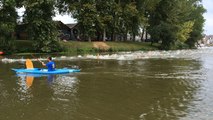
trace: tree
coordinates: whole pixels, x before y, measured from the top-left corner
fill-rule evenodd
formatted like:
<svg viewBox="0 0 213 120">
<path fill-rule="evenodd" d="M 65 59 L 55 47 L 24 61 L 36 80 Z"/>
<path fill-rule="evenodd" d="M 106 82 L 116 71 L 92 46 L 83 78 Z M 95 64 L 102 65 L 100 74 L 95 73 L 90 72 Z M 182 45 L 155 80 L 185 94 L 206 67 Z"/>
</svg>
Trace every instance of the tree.
<svg viewBox="0 0 213 120">
<path fill-rule="evenodd" d="M 120 0 L 116 1 L 113 1 L 112 4 L 112 8 L 111 12 L 112 18 L 111 24 L 108 26 L 111 34 L 110 37 L 111 40 L 114 41 L 119 39 L 116 37 L 119 37 L 115 35 L 118 34 L 119 34 L 122 28 L 119 26 L 122 19 L 121 20 L 122 16 L 121 18 L 122 14 L 122 10 L 120 2 Z"/>
<path fill-rule="evenodd" d="M 16 23 L 17 15 L 15 8 L 16 4 L 15 0 L 1 0 L 0 3 L 0 40 L 1 44 L 0 45 L 0 49 L 2 49 L 4 51 L 8 52 L 12 52 L 14 44 L 13 39 L 14 41 L 13 35 Z"/>
<path fill-rule="evenodd" d="M 151 16 L 149 20 L 150 25 L 149 30 L 150 33 L 152 38 L 153 39 L 157 41 L 162 41 L 161 45 L 162 49 L 174 49 L 180 44 L 188 43 L 189 46 L 193 45 L 194 47 L 194 44 L 197 40 L 201 38 L 203 23 L 204 23 L 202 14 L 203 12 L 201 8 L 203 7 L 198 7 L 196 6 L 201 6 L 199 3 L 200 0 L 187 0 L 189 1 L 183 0 L 177 0 L 179 1 L 173 0 L 161 0 L 157 6 L 156 7 L 156 11 L 152 12 Z M 201 36 L 194 39 L 192 40 L 193 36 L 194 38 L 196 36 Z M 199 19 L 197 21 L 197 18 L 201 18 Z M 195 16 L 196 13 L 196 18 Z"/>
<path fill-rule="evenodd" d="M 136 8 L 136 4 L 135 2 L 131 2 L 129 1 L 130 3 L 127 2 L 127 4 L 126 2 L 123 8 L 122 16 L 123 20 L 122 23 L 123 23 L 121 27 L 123 28 L 123 32 L 125 37 L 124 40 L 127 40 L 127 34 L 130 32 L 132 36 L 134 42 L 136 34 L 138 34 L 139 27 L 138 10 Z"/>
<path fill-rule="evenodd" d="M 102 40 L 105 41 L 106 39 L 106 31 L 110 32 L 108 31 L 110 30 L 108 26 L 110 26 L 112 23 L 113 17 L 111 13 L 112 13 L 113 4 L 113 0 L 103 1 L 105 0 L 96 0 L 96 4 L 97 12 L 98 16 L 96 25 L 97 27 L 96 26 L 97 30 L 97 32 L 98 34 L 100 30 L 102 34 Z M 98 35 L 98 39 L 99 41 L 99 37 Z"/>
<path fill-rule="evenodd" d="M 143 30 L 150 34 L 153 42 L 157 42 L 161 41 L 161 49 L 175 49 L 179 44 L 183 45 L 187 44 L 192 47 L 196 41 L 202 37 L 202 29 L 204 21 L 202 14 L 206 11 L 205 10 L 200 3 L 202 0 L 121 0 L 110 0 L 106 1 L 102 0 L 58 0 L 59 11 L 64 12 L 70 12 L 77 20 L 79 24 L 81 32 L 85 38 L 90 40 L 90 38 L 96 36 L 98 40 L 101 36 L 103 40 L 105 40 L 106 34 L 111 36 L 111 40 L 126 40 L 129 32 L 134 41 L 140 28 L 143 28 Z"/>
<path fill-rule="evenodd" d="M 41 0 L 37 1 L 31 0 L 27 0 L 25 1 L 24 2 L 24 6 L 26 9 L 24 17 L 24 21 L 27 25 L 28 23 L 28 28 L 29 34 L 31 39 L 34 40 L 34 46 L 36 50 L 36 51 L 45 52 L 55 52 L 60 50 L 60 46 L 59 45 L 57 35 L 58 37 L 58 31 L 57 31 L 55 22 L 51 18 L 55 15 L 54 10 L 55 0 Z"/>
<path fill-rule="evenodd" d="M 161 40 L 162 42 L 161 46 L 163 50 L 164 49 L 171 49 L 173 46 L 176 40 L 175 32 L 176 33 L 177 33 L 178 25 L 177 27 L 178 18 L 177 13 L 178 15 L 176 6 L 178 1 L 174 0 L 161 0 L 157 5 L 155 11 L 152 12 L 150 16 L 149 23 L 150 23 L 149 30 L 151 37 L 153 40 L 157 41 Z"/>
<path fill-rule="evenodd" d="M 147 39 L 148 30 L 147 29 L 149 25 L 150 14 L 153 13 L 154 10 L 155 12 L 156 6 L 160 1 L 161 0 L 134 0 L 136 1 L 137 9 L 139 13 L 138 20 L 139 24 L 139 28 L 143 29 L 142 30 L 141 40 L 143 40 L 144 38 L 144 34 L 146 34 L 146 38 L 145 39 Z"/>
<path fill-rule="evenodd" d="M 96 9 L 95 4 L 94 2 L 86 2 L 79 5 L 81 6 L 79 12 L 79 14 L 75 15 L 75 18 L 77 18 L 79 26 L 80 26 L 80 31 L 82 31 L 84 38 L 84 39 L 88 39 L 90 42 L 92 37 L 93 38 L 94 38 L 96 30 L 95 25 L 96 25 L 97 17 L 97 13 Z"/>
<path fill-rule="evenodd" d="M 191 0 L 188 2 L 191 2 L 191 6 L 192 10 L 190 13 L 189 18 L 191 21 L 194 21 L 194 23 L 192 31 L 190 34 L 190 36 L 188 40 L 187 39 L 186 44 L 188 44 L 190 48 L 194 48 L 195 47 L 195 43 L 196 43 L 200 40 L 202 39 L 203 28 L 205 20 L 203 16 L 203 15 L 206 11 L 201 3 L 203 1 L 201 0 Z"/>
<path fill-rule="evenodd" d="M 72 14 L 73 18 L 77 19 L 78 23 L 78 26 L 81 32 L 80 32 L 83 39 L 86 40 L 91 41 L 92 37 L 93 39 L 96 33 L 96 24 L 98 20 L 98 16 L 96 6 L 96 1 L 94 0 L 61 0 L 57 0 L 57 6 L 59 10 L 60 13 L 64 13 L 67 12 Z"/>
</svg>

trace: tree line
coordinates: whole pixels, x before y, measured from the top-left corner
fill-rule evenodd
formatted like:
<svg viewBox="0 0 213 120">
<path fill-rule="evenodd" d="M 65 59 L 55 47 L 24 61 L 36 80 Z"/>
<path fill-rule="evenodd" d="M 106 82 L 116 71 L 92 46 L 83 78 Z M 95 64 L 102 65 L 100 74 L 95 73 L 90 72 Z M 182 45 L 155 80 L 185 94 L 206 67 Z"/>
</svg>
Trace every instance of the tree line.
<svg viewBox="0 0 213 120">
<path fill-rule="evenodd" d="M 53 52 L 59 50 L 58 35 L 57 27 L 55 23 L 52 19 L 55 16 L 56 12 L 61 14 L 70 13 L 77 21 L 81 39 L 89 41 L 95 38 L 105 41 L 106 37 L 112 41 L 118 40 L 118 35 L 120 36 L 119 40 L 126 41 L 129 34 L 134 42 L 137 35 L 139 35 L 142 29 L 141 39 L 144 39 L 144 33 L 149 34 L 152 42 L 157 42 L 161 44 L 161 49 L 172 49 L 184 47 L 186 46 L 190 48 L 195 47 L 195 43 L 202 38 L 203 28 L 205 21 L 203 15 L 206 11 L 202 4 L 202 0 L 106 0 L 108 1 L 102 0 L 1 0 L 0 3 L 0 49 L 7 51 L 7 50 L 12 49 L 14 42 L 13 34 L 17 25 L 17 21 L 18 17 L 16 9 L 22 7 L 26 8 L 22 23 L 27 24 L 27 29 L 30 39 L 34 41 L 34 46 L 36 50 L 44 52 Z"/>
</svg>

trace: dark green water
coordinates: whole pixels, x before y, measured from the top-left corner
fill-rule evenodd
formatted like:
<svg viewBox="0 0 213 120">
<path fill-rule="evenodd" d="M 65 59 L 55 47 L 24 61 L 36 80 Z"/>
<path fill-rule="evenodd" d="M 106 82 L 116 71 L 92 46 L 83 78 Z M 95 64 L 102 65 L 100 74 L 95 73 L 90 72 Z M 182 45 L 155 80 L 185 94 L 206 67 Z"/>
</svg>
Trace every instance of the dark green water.
<svg viewBox="0 0 213 120">
<path fill-rule="evenodd" d="M 198 53 L 197 50 L 193 51 L 183 51 L 188 57 L 184 58 L 174 57 L 164 59 L 162 56 L 159 58 L 128 60 L 105 60 L 87 59 L 61 60 L 55 59 L 58 68 L 69 67 L 73 65 L 79 66 L 82 70 L 80 73 L 73 73 L 65 75 L 54 75 L 51 80 L 48 76 L 36 77 L 31 81 L 25 76 L 18 76 L 10 69 L 25 67 L 23 62 L 0 62 L 0 120 L 209 120 L 213 119 L 213 66 L 213 49 L 208 49 Z M 35 67 L 42 67 L 38 62 L 34 61 Z"/>
</svg>

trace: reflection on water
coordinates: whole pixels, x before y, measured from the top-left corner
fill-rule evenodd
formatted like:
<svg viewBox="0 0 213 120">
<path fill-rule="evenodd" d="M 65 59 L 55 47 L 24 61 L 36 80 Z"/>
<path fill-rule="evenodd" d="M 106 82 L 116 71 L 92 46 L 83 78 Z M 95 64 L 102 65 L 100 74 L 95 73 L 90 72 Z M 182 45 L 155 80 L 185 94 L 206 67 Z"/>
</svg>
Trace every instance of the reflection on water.
<svg viewBox="0 0 213 120">
<path fill-rule="evenodd" d="M 73 57 L 65 56 L 58 56 L 54 57 L 58 68 L 68 67 L 72 65 L 78 65 L 83 70 L 79 73 L 63 75 L 45 76 L 38 77 L 26 76 L 16 76 L 11 70 L 11 68 L 19 68 L 23 67 L 24 62 L 21 61 L 28 57 L 16 58 L 16 59 L 8 57 L 1 60 L 0 65 L 0 91 L 0 106 L 0 118 L 6 120 L 18 119 L 23 120 L 46 120 L 50 119 L 57 120 L 68 120 L 72 119 L 77 120 L 161 120 L 209 120 L 213 118 L 213 105 L 212 101 L 213 97 L 213 67 L 213 48 L 205 48 L 207 49 L 181 51 L 145 52 L 122 53 L 109 55 L 100 55 L 97 61 L 95 56 L 89 55 Z M 35 63 L 38 67 L 40 64 Z M 10 60 L 12 62 L 6 62 Z"/>
<path fill-rule="evenodd" d="M 50 85 L 59 87 L 64 88 L 69 88 L 69 90 L 71 90 L 76 82 L 78 81 L 75 76 L 69 74 L 53 75 L 52 74 L 48 75 L 31 74 L 17 74 L 18 78 L 19 78 L 17 84 L 21 87 L 22 91 L 22 92 L 26 93 L 29 88 L 30 90 L 30 88 L 33 84 L 34 79 L 37 79 L 42 78 L 46 79 L 48 85 Z"/>
<path fill-rule="evenodd" d="M 33 74 L 28 74 L 20 73 L 22 74 L 18 73 L 19 74 L 15 74 L 19 77 L 18 81 L 19 79 L 18 83 L 23 90 L 23 91 L 27 91 L 27 89 L 29 89 L 33 84 L 33 82 L 36 76 L 37 78 L 40 77 L 45 77 L 47 80 L 48 84 L 50 84 L 51 85 L 54 79 L 55 75 L 47 75 L 43 76 L 45 75 Z"/>
</svg>

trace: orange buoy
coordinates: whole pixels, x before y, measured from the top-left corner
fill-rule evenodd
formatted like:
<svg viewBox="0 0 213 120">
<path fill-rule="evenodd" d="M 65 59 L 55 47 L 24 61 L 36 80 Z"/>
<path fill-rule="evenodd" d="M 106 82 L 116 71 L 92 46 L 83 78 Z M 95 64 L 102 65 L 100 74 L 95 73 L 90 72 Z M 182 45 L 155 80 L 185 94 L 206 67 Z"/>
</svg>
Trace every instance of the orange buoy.
<svg viewBox="0 0 213 120">
<path fill-rule="evenodd" d="M 1 51 L 0 51 L 0 55 L 5 54 Z"/>
</svg>

